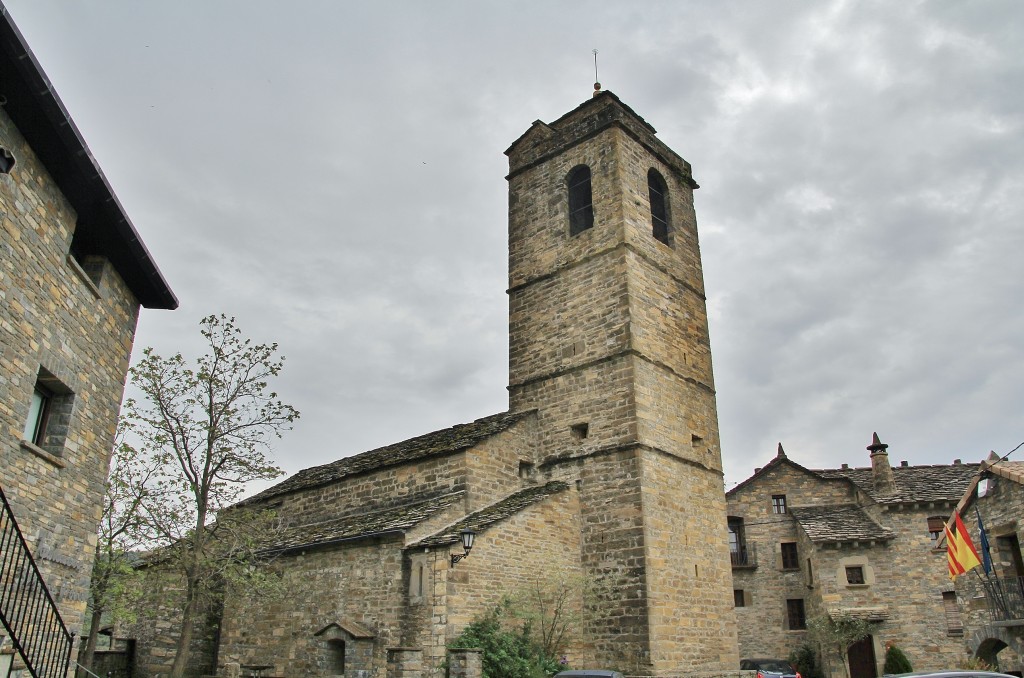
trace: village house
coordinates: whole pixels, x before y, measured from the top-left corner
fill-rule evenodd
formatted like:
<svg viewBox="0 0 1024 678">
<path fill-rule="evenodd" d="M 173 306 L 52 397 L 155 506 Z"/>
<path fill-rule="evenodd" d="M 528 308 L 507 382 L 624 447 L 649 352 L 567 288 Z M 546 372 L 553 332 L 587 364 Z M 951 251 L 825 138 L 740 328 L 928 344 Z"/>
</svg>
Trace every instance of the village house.
<svg viewBox="0 0 1024 678">
<path fill-rule="evenodd" d="M 103 491 L 140 307 L 174 309 L 177 302 L 7 10 L 0 3 L 0 431 L 0 488 L 3 498 L 0 517 L 0 614 L 9 634 L 0 643 L 0 670 L 30 666 L 37 676 L 63 676 L 71 655 L 72 634 L 80 633 L 87 600 Z"/>
<path fill-rule="evenodd" d="M 944 525 L 978 469 L 978 464 L 910 466 L 905 462 L 890 467 L 886 445 L 875 436 L 869 449 L 871 467 L 811 470 L 789 459 L 780 444 L 775 459 L 727 492 L 729 533 L 740 656 L 785 658 L 807 642 L 807 621 L 815 617 L 848 615 L 871 621 L 871 636 L 850 647 L 847 656 L 850 678 L 873 678 L 881 674 L 887 645 L 901 648 L 917 670 L 950 669 L 967 657 L 959 618 L 946 615 L 956 595 L 947 573 L 944 546 L 939 541 Z M 847 675 L 843 667 L 833 665 L 825 670 L 835 678 Z"/>
<path fill-rule="evenodd" d="M 979 566 L 955 579 L 956 604 L 950 609 L 951 621 L 959 612 L 966 646 L 971 655 L 982 659 L 997 670 L 1021 675 L 1024 665 L 1024 558 L 1020 544 L 1024 537 L 1024 462 L 1006 460 L 993 453 L 984 461 L 958 504 L 958 511 L 982 562 Z M 980 526 L 985 527 L 986 539 L 982 540 Z M 984 555 L 986 549 L 988 553 L 988 566 Z"/>
<path fill-rule="evenodd" d="M 192 654 L 195 674 L 259 665 L 272 676 L 441 675 L 447 647 L 471 621 L 496 605 L 504 596 L 559 577 L 593 584 L 600 593 L 591 601 L 574 591 L 573 606 L 584 615 L 583 631 L 566 650 L 568 660 L 647 676 L 735 670 L 738 666 L 716 405 L 690 165 L 655 136 L 655 129 L 610 92 L 601 92 L 552 123 L 536 122 L 509 148 L 509 411 L 304 470 L 246 502 L 276 509 L 283 530 L 267 549 L 269 567 L 282 574 L 285 594 L 272 600 L 229 594 Z M 175 625 L 144 614 L 136 628 L 139 678 L 168 671 Z"/>
</svg>

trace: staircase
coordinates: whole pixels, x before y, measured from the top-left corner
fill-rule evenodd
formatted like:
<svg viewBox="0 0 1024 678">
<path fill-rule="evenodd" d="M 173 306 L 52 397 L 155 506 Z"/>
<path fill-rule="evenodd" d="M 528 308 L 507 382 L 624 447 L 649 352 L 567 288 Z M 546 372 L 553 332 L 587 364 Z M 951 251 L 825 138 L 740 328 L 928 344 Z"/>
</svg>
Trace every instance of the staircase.
<svg viewBox="0 0 1024 678">
<path fill-rule="evenodd" d="M 33 678 L 64 678 L 68 674 L 74 637 L 68 631 L 34 561 L 5 496 L 0 488 L 2 507 L 0 514 L 0 620 Z"/>
</svg>

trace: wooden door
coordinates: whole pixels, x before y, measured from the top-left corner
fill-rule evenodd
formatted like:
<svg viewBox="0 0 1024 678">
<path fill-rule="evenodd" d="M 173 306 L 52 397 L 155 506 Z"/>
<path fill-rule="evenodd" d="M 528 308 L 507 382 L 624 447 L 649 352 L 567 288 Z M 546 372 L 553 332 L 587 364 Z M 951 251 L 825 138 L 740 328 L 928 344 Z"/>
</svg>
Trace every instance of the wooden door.
<svg viewBox="0 0 1024 678">
<path fill-rule="evenodd" d="M 869 635 L 862 640 L 855 643 L 849 647 L 848 653 L 850 672 L 850 678 L 877 678 L 877 668 L 873 642 L 873 637 Z"/>
</svg>

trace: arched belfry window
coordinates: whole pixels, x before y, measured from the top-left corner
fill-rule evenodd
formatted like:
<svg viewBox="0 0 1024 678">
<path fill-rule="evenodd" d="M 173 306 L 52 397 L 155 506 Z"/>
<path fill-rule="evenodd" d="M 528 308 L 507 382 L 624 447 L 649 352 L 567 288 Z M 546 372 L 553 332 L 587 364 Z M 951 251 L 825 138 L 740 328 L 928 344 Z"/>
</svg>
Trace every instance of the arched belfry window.
<svg viewBox="0 0 1024 678">
<path fill-rule="evenodd" d="M 666 182 L 660 173 L 652 168 L 648 173 L 649 194 L 653 234 L 654 238 L 667 245 L 669 244 L 668 193 Z"/>
<path fill-rule="evenodd" d="M 592 199 L 591 172 L 587 165 L 579 165 L 571 170 L 567 176 L 570 235 L 576 235 L 593 226 L 594 218 Z"/>
</svg>

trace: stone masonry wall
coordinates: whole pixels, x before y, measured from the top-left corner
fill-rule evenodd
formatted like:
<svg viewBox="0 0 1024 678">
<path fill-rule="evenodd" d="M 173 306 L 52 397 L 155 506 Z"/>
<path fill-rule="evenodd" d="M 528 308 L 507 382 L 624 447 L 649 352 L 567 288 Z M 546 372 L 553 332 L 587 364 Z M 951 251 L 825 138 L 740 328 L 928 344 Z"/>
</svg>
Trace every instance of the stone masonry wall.
<svg viewBox="0 0 1024 678">
<path fill-rule="evenodd" d="M 543 472 L 579 481 L 584 530 L 582 562 L 587 575 L 605 584 L 609 591 L 596 617 L 596 660 L 631 673 L 665 673 L 695 659 L 708 669 L 730 668 L 736 657 L 721 641 L 735 633 L 726 577 L 700 582 L 714 590 L 697 604 L 698 582 L 681 579 L 675 567 L 697 553 L 679 554 L 674 548 L 703 524 L 690 510 L 671 520 L 658 512 L 699 505 L 722 533 L 726 517 L 721 497 L 720 450 L 689 165 L 654 137 L 652 128 L 604 94 L 549 125 L 537 124 L 509 150 L 510 404 L 514 411 L 536 408 Z M 570 236 L 566 176 L 579 163 L 591 168 L 594 227 Z M 647 173 L 654 166 L 669 183 L 670 246 L 656 241 L 651 231 Z M 683 636 L 675 620 L 703 616 L 717 631 Z M 725 574 L 726 552 L 710 546 L 703 552 L 713 572 Z M 689 465 L 670 460 L 668 454 L 691 461 Z"/>
<path fill-rule="evenodd" d="M 536 439 L 537 433 L 536 416 L 524 418 L 509 429 L 487 439 L 466 452 L 466 475 L 467 497 L 464 510 L 471 512 L 489 505 L 518 490 L 526 483 L 534 483 L 538 479 L 536 454 L 537 448 Z"/>
<path fill-rule="evenodd" d="M 429 623 L 419 623 L 420 636 L 404 639 L 405 644 L 425 647 L 424 664 L 433 668 L 435 676 L 440 676 L 440 665 L 445 655 L 445 644 L 455 639 L 469 623 L 495 607 L 507 596 L 521 596 L 538 586 L 556 588 L 562 585 L 571 593 L 568 611 L 582 618 L 585 633 L 578 633 L 566 650 L 568 661 L 575 666 L 590 665 L 594 657 L 592 638 L 593 610 L 583 611 L 583 588 L 594 584 L 580 569 L 580 506 L 577 490 L 570 488 L 526 509 L 478 534 L 471 555 L 450 567 L 449 552 L 462 553 L 461 545 L 431 553 L 431 599 L 410 611 Z"/>
<path fill-rule="evenodd" d="M 466 462 L 464 454 L 460 453 L 419 460 L 415 463 L 382 468 L 377 471 L 346 478 L 341 482 L 307 489 L 284 496 L 277 511 L 286 525 L 298 525 L 342 517 L 406 503 L 416 497 L 436 495 L 466 489 Z"/>
<path fill-rule="evenodd" d="M 346 674 L 365 670 L 367 676 L 386 677 L 388 648 L 405 646 L 400 637 L 401 617 L 407 594 L 407 582 L 403 578 L 403 540 L 399 538 L 369 540 L 344 547 L 314 550 L 303 553 L 280 556 L 271 567 L 284 574 L 282 595 L 272 598 L 254 599 L 241 594 L 229 596 L 225 604 L 220 640 L 219 663 L 234 662 L 275 666 L 270 675 L 291 678 L 334 675 L 329 634 L 315 635 L 332 624 L 356 623 L 373 633 L 374 637 L 365 641 L 347 639 L 346 653 L 361 642 L 372 649 L 370 666 L 346 662 Z"/>
<path fill-rule="evenodd" d="M 799 548 L 798 529 L 792 516 L 772 513 L 772 495 L 785 494 L 788 507 L 814 505 L 819 503 L 840 504 L 853 501 L 848 486 L 844 481 L 827 482 L 785 464 L 768 471 L 754 482 L 729 494 L 727 512 L 729 516 L 743 518 L 746 547 L 756 563 L 756 568 L 733 568 L 733 587 L 744 592 L 746 606 L 736 608 L 740 657 L 784 657 L 805 642 L 806 632 L 787 628 L 786 601 L 790 599 L 803 599 L 809 614 L 815 603 L 813 589 L 808 588 L 807 558 L 810 554 Z M 783 569 L 781 551 L 783 542 L 798 543 L 800 568 L 793 570 Z M 812 565 L 813 576 L 818 576 L 817 568 Z"/>
<path fill-rule="evenodd" d="M 785 656 L 805 641 L 805 632 L 787 629 L 786 599 L 803 598 L 808 619 L 825 613 L 829 610 L 874 608 L 885 618 L 872 625 L 872 636 L 880 672 L 887 642 L 902 648 L 917 670 L 938 670 L 955 666 L 964 656 L 962 639 L 950 635 L 944 619 L 942 593 L 950 587 L 945 572 L 945 551 L 934 551 L 927 527 L 927 517 L 951 513 L 952 507 L 941 503 L 906 507 L 871 506 L 870 515 L 895 533 L 893 540 L 870 543 L 812 543 L 789 515 L 772 514 L 771 495 L 785 494 L 788 507 L 871 502 L 843 481 L 826 481 L 783 463 L 728 497 L 728 515 L 744 518 L 747 547 L 756 551 L 757 569 L 733 568 L 733 588 L 745 591 L 747 604 L 738 610 L 740 656 Z M 780 549 L 783 542 L 797 543 L 800 569 L 783 570 Z M 863 567 L 865 584 L 848 584 L 846 566 Z M 845 675 L 841 666 L 833 666 L 833 676 Z"/>
<path fill-rule="evenodd" d="M 184 580 L 181 574 L 157 567 L 144 569 L 133 606 L 134 618 L 129 622 L 119 622 L 115 629 L 115 637 L 136 639 L 135 654 L 132 675 L 136 678 L 154 678 L 168 675 L 174 660 L 181 621 L 181 611 L 184 605 Z M 200 611 L 191 646 L 185 676 L 211 675 L 215 672 L 217 631 L 220 609 L 218 605 L 208 605 Z"/>
<path fill-rule="evenodd" d="M 642 457 L 645 560 L 650 614 L 651 663 L 656 675 L 685 674 L 738 666 L 735 614 L 732 607 L 731 574 L 724 523 L 725 508 L 721 474 L 711 469 L 700 468 L 657 451 L 645 451 Z"/>
<path fill-rule="evenodd" d="M 90 259 L 88 274 L 68 255 L 77 216 L 4 111 L 0 107 L 0 146 L 10 149 L 19 160 L 11 175 L 0 175 L 0 432 L 0 482 L 70 631 L 79 634 L 86 602 L 102 494 L 140 306 L 114 269 L 102 259 Z M 54 421 L 55 428 L 66 429 L 66 438 L 48 439 L 43 450 L 21 441 L 39 368 L 45 369 L 74 394 L 69 404 Z"/>
<path fill-rule="evenodd" d="M 975 508 L 980 512 L 990 543 L 994 577 L 1001 578 L 1012 592 L 1020 574 L 1017 564 L 1024 560 L 1020 546 L 1024 541 L 1024 486 L 1007 478 L 993 475 L 988 479 L 986 491 L 967 507 L 962 518 L 980 555 L 981 544 Z M 977 575 L 969 573 L 955 579 L 955 591 L 963 625 L 965 649 L 972 655 L 980 655 L 987 658 L 996 653 L 997 671 L 1024 670 L 1024 627 L 1014 626 L 1002 628 L 994 625 L 993 606 Z M 1021 600 L 1014 595 L 1013 601 Z M 1021 612 L 1019 604 L 1015 609 Z"/>
</svg>

